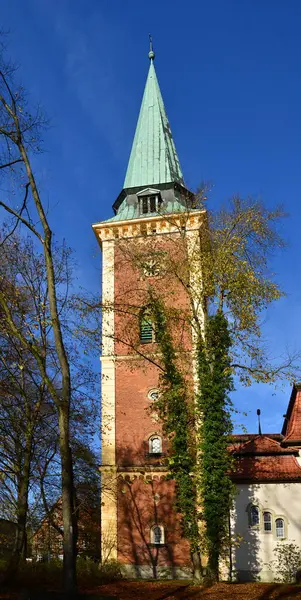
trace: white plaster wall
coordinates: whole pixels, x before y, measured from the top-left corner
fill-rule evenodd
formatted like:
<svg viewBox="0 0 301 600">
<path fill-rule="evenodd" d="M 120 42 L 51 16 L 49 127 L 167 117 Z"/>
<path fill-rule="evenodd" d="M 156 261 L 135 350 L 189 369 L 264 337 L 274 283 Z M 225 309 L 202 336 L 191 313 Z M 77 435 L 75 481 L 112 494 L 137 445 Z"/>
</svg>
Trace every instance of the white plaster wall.
<svg viewBox="0 0 301 600">
<path fill-rule="evenodd" d="M 264 483 L 260 484 L 237 484 L 237 495 L 235 499 L 235 506 L 231 520 L 232 533 L 235 539 L 242 538 L 239 544 L 234 543 L 233 553 L 233 568 L 237 573 L 240 580 L 258 579 L 264 581 L 273 581 L 277 569 L 276 565 L 269 565 L 274 558 L 274 549 L 278 543 L 285 544 L 291 541 L 301 547 L 301 483 Z M 257 505 L 264 511 L 271 511 L 273 519 L 273 533 L 264 533 L 262 524 L 257 528 L 250 528 L 249 523 L 248 507 L 251 503 Z M 280 541 L 276 539 L 275 520 L 278 516 L 284 518 L 286 525 L 286 539 Z"/>
</svg>

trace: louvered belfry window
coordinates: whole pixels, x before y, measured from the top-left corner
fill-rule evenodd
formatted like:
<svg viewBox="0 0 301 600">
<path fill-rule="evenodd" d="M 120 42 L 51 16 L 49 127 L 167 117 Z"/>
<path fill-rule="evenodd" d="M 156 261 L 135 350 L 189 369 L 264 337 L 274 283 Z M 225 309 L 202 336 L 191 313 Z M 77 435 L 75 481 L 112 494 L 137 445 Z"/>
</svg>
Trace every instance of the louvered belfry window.
<svg viewBox="0 0 301 600">
<path fill-rule="evenodd" d="M 146 344 L 151 343 L 156 340 L 155 339 L 154 332 L 154 327 L 153 322 L 151 316 L 147 315 L 145 315 L 141 318 L 140 325 L 140 340 L 141 344 Z"/>
</svg>

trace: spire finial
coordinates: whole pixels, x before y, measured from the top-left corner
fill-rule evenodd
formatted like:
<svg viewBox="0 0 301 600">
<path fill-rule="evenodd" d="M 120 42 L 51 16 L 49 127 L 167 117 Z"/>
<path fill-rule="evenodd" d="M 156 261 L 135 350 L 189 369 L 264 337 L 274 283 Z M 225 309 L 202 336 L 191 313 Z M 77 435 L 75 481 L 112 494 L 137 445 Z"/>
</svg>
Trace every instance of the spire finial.
<svg viewBox="0 0 301 600">
<path fill-rule="evenodd" d="M 154 60 L 155 56 L 155 54 L 153 50 L 153 45 L 152 38 L 151 34 L 149 34 L 150 50 L 148 56 L 151 61 Z"/>
</svg>

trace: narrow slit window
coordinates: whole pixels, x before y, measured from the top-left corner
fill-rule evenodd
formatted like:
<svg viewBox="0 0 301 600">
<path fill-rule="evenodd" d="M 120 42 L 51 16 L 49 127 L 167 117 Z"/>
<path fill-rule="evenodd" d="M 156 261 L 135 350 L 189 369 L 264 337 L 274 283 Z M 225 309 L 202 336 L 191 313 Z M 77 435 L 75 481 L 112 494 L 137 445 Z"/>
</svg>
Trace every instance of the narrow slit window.
<svg viewBox="0 0 301 600">
<path fill-rule="evenodd" d="M 269 533 L 273 532 L 272 531 L 272 516 L 270 512 L 264 512 L 263 514 L 263 518 L 264 532 Z"/>
<path fill-rule="evenodd" d="M 280 518 L 277 518 L 275 522 L 276 528 L 276 537 L 277 539 L 281 539 L 285 538 L 285 528 L 284 519 Z"/>
</svg>

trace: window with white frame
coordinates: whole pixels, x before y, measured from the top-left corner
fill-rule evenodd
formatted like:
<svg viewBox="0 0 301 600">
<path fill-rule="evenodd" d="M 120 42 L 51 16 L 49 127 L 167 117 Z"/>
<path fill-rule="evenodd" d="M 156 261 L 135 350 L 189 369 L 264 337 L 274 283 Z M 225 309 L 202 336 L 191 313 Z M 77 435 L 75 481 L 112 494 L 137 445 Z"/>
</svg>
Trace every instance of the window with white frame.
<svg viewBox="0 0 301 600">
<path fill-rule="evenodd" d="M 150 542 L 153 544 L 157 545 L 164 544 L 165 541 L 164 530 L 163 526 L 155 524 L 151 529 L 150 534 Z"/>
<path fill-rule="evenodd" d="M 287 523 L 284 517 L 275 517 L 273 510 L 267 510 L 263 511 L 262 507 L 255 505 L 249 505 L 247 508 L 249 520 L 249 526 L 255 528 L 264 533 L 268 533 L 273 534 L 274 538 L 279 540 L 287 538 Z"/>
<path fill-rule="evenodd" d="M 284 519 L 282 518 L 278 518 L 275 520 L 276 532 L 276 537 L 277 539 L 281 539 L 285 538 L 285 526 Z"/>
<path fill-rule="evenodd" d="M 160 436 L 158 435 L 153 435 L 149 440 L 149 453 L 152 454 L 161 454 L 162 452 L 162 440 Z"/>
<path fill-rule="evenodd" d="M 263 514 L 263 526 L 264 532 L 269 533 L 273 532 L 272 531 L 272 516 L 270 512 L 266 511 Z"/>
<path fill-rule="evenodd" d="M 254 505 L 252 505 L 249 510 L 250 524 L 251 527 L 255 527 L 259 526 L 260 520 L 260 512 L 258 506 Z"/>
</svg>

